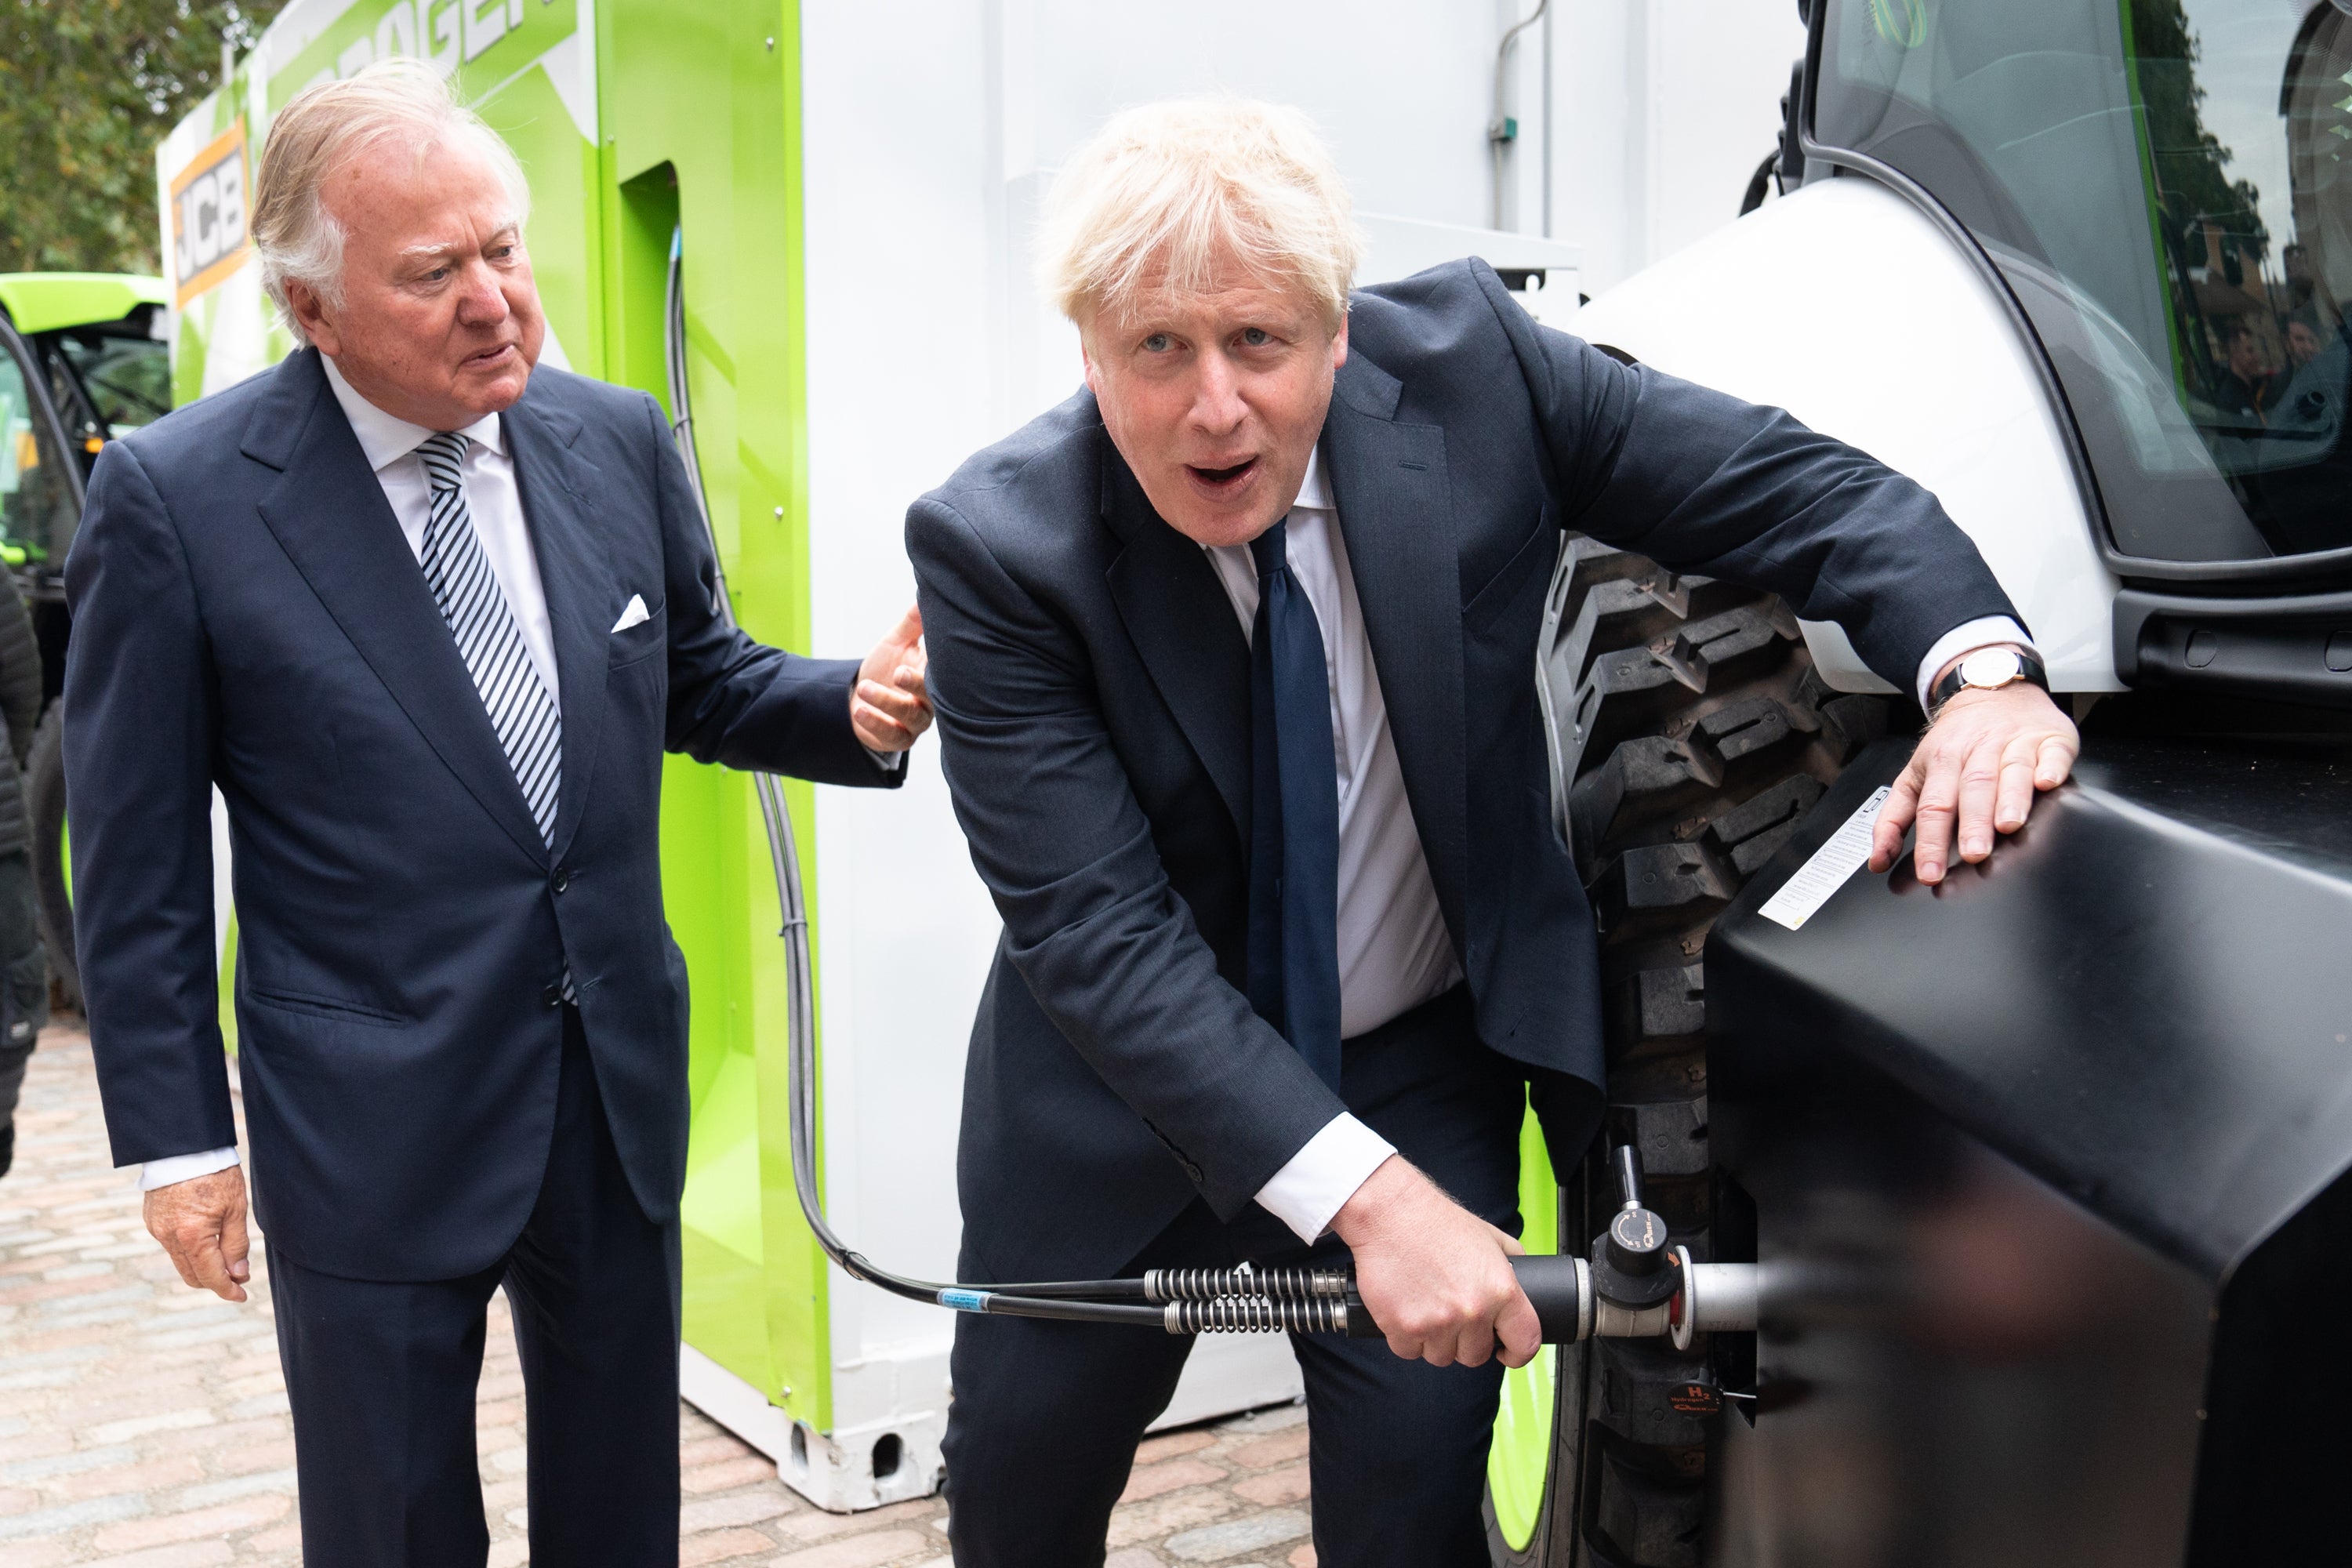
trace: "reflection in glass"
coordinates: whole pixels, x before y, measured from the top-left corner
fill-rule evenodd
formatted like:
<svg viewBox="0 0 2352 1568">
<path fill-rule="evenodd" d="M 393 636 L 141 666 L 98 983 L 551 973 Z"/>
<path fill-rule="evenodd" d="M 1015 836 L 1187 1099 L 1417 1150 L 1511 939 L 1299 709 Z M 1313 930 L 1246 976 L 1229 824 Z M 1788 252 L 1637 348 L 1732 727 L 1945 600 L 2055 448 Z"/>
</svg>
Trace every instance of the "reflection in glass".
<svg viewBox="0 0 2352 1568">
<path fill-rule="evenodd" d="M 1822 143 L 1862 153 L 1916 180 L 1985 246 L 2042 336 L 2086 444 L 2117 547 L 2128 554 L 2195 561 L 2257 558 L 2352 545 L 2352 438 L 2343 416 L 2352 365 L 2344 314 L 2352 286 L 2352 16 L 2335 0 L 2119 0 L 2080 7 L 2034 0 L 1835 0 L 1827 19 L 1814 132 Z"/>
<path fill-rule="evenodd" d="M 57 345 L 89 396 L 108 437 L 119 437 L 170 413 L 172 406 L 169 358 L 166 345 L 143 334 L 133 336 L 95 330 L 58 333 Z"/>
</svg>

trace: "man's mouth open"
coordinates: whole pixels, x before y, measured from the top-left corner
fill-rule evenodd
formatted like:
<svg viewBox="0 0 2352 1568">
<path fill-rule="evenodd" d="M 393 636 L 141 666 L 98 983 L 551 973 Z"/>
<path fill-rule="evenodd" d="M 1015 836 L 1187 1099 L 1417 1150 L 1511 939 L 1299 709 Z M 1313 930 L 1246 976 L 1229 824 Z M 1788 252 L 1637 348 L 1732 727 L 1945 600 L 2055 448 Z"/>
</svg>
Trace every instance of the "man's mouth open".
<svg viewBox="0 0 2352 1568">
<path fill-rule="evenodd" d="M 1255 471 L 1259 459 L 1251 458 L 1238 464 L 1223 468 L 1206 468 L 1195 465 L 1187 465 L 1187 470 L 1195 482 L 1211 490 L 1227 490 L 1235 488 Z"/>
</svg>

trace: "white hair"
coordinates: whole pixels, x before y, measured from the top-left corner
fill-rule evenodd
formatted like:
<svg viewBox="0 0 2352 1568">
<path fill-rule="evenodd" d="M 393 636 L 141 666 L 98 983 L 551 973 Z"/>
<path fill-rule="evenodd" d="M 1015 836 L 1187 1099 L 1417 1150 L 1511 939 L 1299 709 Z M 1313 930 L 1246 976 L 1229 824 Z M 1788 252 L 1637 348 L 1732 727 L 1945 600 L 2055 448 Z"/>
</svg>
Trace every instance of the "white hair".
<svg viewBox="0 0 2352 1568">
<path fill-rule="evenodd" d="M 1066 161 L 1053 186 L 1039 252 L 1040 287 L 1082 331 L 1100 310 L 1124 304 L 1148 284 L 1166 294 L 1184 294 L 1208 287 L 1221 264 L 1232 261 L 1269 282 L 1298 289 L 1317 306 L 1327 330 L 1336 332 L 1345 317 L 1349 291 L 1366 241 L 1352 219 L 1349 195 L 1313 123 L 1297 109 L 1233 98 L 1166 100 L 1125 110 Z"/>
<path fill-rule="evenodd" d="M 320 196 L 326 178 L 372 146 L 393 137 L 407 138 L 420 163 L 437 148 L 471 141 L 498 170 L 513 203 L 512 219 L 519 226 L 529 216 L 530 192 L 522 169 L 506 142 L 473 111 L 460 103 L 426 61 L 397 57 L 374 63 L 348 78 L 310 87 L 296 96 L 272 121 L 262 153 L 251 219 L 253 242 L 260 261 L 263 285 L 297 341 L 309 341 L 289 301 L 287 285 L 299 281 L 331 306 L 341 306 L 344 231 Z"/>
</svg>

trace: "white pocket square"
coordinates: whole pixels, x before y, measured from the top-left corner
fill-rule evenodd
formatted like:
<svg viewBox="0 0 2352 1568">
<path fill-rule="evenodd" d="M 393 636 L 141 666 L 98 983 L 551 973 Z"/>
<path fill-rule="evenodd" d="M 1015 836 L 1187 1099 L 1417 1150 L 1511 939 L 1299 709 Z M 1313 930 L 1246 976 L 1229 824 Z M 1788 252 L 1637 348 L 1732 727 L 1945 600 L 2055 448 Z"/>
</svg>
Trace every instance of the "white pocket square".
<svg viewBox="0 0 2352 1568">
<path fill-rule="evenodd" d="M 641 595 L 633 595 L 617 621 L 611 629 L 612 633 L 618 634 L 650 619 L 650 615 Z"/>
</svg>

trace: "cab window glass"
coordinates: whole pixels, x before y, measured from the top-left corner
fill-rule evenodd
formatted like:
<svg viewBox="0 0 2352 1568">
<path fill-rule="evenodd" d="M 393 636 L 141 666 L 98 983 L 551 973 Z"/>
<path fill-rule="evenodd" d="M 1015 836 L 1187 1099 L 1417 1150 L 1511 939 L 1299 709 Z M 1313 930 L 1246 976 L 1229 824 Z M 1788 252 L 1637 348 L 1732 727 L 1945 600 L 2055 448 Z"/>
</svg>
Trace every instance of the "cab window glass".
<svg viewBox="0 0 2352 1568">
<path fill-rule="evenodd" d="M 1833 0 L 1826 22 L 1814 132 L 1823 143 L 1857 150 L 1919 182 L 1986 247 L 2048 348 L 2092 460 L 2116 546 L 2126 554 L 2189 561 L 2261 558 L 2352 546 L 2352 434 L 2344 416 L 2352 368 L 2344 312 L 2352 300 L 2352 16 L 2332 0 L 2116 0 L 2078 6 L 2039 0 Z"/>
<path fill-rule="evenodd" d="M 74 529 L 77 504 L 63 454 L 57 447 L 50 424 L 18 359 L 0 346 L 0 561 L 10 566 L 60 568 Z"/>
<path fill-rule="evenodd" d="M 58 344 L 93 404 L 109 437 L 117 437 L 160 418 L 172 409 L 168 347 L 148 337 L 71 331 L 58 335 Z"/>
</svg>

